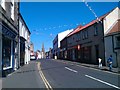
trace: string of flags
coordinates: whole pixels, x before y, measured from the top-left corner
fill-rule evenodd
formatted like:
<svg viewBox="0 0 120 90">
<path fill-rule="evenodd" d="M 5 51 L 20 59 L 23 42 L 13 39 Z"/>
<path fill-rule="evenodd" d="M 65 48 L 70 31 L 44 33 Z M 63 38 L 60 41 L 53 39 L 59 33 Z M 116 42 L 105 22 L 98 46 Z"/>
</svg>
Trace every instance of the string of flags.
<svg viewBox="0 0 120 90">
<path fill-rule="evenodd" d="M 100 22 L 102 22 L 98 17 L 94 10 L 89 6 L 87 1 L 83 0 L 83 1 L 85 4 L 94 15 L 96 19 Z"/>
<path fill-rule="evenodd" d="M 31 31 L 32 33 L 35 32 L 33 33 L 38 35 L 39 34 L 45 34 L 40 32 L 42 30 L 52 30 L 56 29 L 56 30 L 60 28 L 66 27 L 77 26 L 81 24 L 76 23 L 78 24 L 74 24 L 66 25 L 68 24 L 62 25 L 60 25 L 46 28 L 41 28 L 38 30 L 33 30 Z M 102 22 L 98 17 L 94 10 L 91 8 L 86 0 L 83 0 L 83 1 L 88 8 L 93 14 L 97 20 L 97 21 Z M 51 32 L 50 36 L 52 37 L 53 35 Z M 85 25 L 84 21 L 82 24 Z"/>
<path fill-rule="evenodd" d="M 46 28 L 42 28 L 35 30 L 35 29 L 31 31 L 33 34 L 38 34 L 36 35 L 41 34 L 45 34 L 39 31 L 43 31 L 46 30 L 44 31 L 49 30 L 56 30 L 61 28 L 68 27 L 77 26 L 81 24 L 76 23 L 78 24 L 74 24 L 66 25 L 68 24 L 62 25 L 61 25 L 50 27 Z M 83 25 L 85 24 L 84 22 Z M 50 34 L 50 36 L 51 36 L 51 35 Z"/>
</svg>

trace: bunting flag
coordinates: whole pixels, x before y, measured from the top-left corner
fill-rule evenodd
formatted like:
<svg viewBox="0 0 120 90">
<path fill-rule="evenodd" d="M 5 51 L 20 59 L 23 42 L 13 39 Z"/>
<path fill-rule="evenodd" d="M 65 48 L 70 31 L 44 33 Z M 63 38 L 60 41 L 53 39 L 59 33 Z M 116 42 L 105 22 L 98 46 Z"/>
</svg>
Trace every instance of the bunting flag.
<svg viewBox="0 0 120 90">
<path fill-rule="evenodd" d="M 83 1 L 85 4 L 94 15 L 96 19 L 100 22 L 102 22 L 98 17 L 94 10 L 89 6 L 87 1 L 83 0 Z"/>
</svg>

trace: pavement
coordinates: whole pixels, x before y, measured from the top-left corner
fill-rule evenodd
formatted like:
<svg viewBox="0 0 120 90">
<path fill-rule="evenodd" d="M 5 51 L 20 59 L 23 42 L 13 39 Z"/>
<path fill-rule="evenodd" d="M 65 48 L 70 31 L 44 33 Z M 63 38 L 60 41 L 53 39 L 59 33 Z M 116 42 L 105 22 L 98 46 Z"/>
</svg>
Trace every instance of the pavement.
<svg viewBox="0 0 120 90">
<path fill-rule="evenodd" d="M 111 71 L 109 71 L 109 67 L 105 66 L 102 66 L 102 68 L 99 68 L 98 65 L 90 64 L 83 63 L 70 61 L 71 60 L 63 60 L 57 59 L 57 60 L 66 62 L 71 63 L 78 65 L 81 65 L 87 67 L 101 70 L 106 71 L 111 72 Z M 120 74 L 120 71 L 119 73 L 120 69 L 120 68 L 115 68 L 113 67 L 112 69 L 112 73 L 116 73 Z M 53 60 L 55 60 L 54 58 Z"/>
<path fill-rule="evenodd" d="M 0 78 L 0 90 L 2 89 L 2 78 Z"/>
<path fill-rule="evenodd" d="M 29 64 L 25 65 L 19 69 L 14 72 L 10 74 L 5 78 L 2 78 L 2 88 L 45 88 L 45 87 L 44 83 L 39 74 L 39 69 L 38 71 L 37 63 L 35 62 L 30 62 Z"/>
<path fill-rule="evenodd" d="M 53 89 L 60 88 L 82 88 L 86 89 L 91 88 L 96 89 L 100 88 L 103 89 L 107 88 L 106 89 L 110 88 L 111 89 L 120 89 L 120 85 L 119 81 L 120 79 L 120 75 L 116 73 L 114 73 L 107 71 L 104 72 L 104 70 L 94 69 L 96 68 L 90 68 L 90 65 L 89 67 L 84 64 L 85 65 L 81 65 L 76 62 L 72 62 L 61 60 L 63 61 L 59 60 L 45 59 L 41 60 L 40 59 L 41 65 L 41 69 L 44 74 L 44 76 L 45 76 L 47 80 L 50 84 Z"/>
</svg>

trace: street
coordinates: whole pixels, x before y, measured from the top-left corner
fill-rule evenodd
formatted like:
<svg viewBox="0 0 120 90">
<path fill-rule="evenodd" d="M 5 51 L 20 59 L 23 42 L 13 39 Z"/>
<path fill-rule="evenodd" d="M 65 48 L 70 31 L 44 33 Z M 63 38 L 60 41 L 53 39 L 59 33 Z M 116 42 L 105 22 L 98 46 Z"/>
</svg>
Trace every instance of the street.
<svg viewBox="0 0 120 90">
<path fill-rule="evenodd" d="M 118 85 L 118 80 L 120 77 L 120 75 L 110 73 L 99 71 L 94 70 L 80 66 L 68 63 L 64 63 L 57 61 L 53 60 L 49 60 L 50 59 L 46 60 L 41 60 L 41 64 L 42 70 L 45 75 L 46 78 L 53 88 L 119 88 L 117 87 Z"/>
<path fill-rule="evenodd" d="M 29 63 L 31 64 L 26 65 L 18 70 L 18 71 L 10 75 L 6 78 L 3 79 L 3 88 L 45 88 L 47 87 L 46 82 L 49 83 L 50 88 L 86 88 L 103 88 L 120 89 L 120 85 L 118 80 L 120 79 L 120 75 L 107 72 L 105 72 L 88 68 L 83 66 L 77 65 L 71 62 L 72 63 L 65 61 L 56 60 L 46 59 L 41 59 L 43 60 L 33 61 Z M 40 76 L 42 75 L 38 72 L 41 71 L 44 75 L 45 76 Z M 40 67 L 37 67 L 38 63 L 40 63 Z M 43 80 L 42 78 L 43 77 L 47 80 Z M 42 69 L 39 69 L 40 68 Z"/>
</svg>

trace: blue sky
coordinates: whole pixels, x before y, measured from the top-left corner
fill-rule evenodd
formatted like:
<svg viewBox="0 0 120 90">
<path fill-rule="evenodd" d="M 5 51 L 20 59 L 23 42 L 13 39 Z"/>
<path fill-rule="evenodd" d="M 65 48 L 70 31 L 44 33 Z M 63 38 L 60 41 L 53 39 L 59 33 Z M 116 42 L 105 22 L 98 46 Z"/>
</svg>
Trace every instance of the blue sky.
<svg viewBox="0 0 120 90">
<path fill-rule="evenodd" d="M 91 20 L 95 19 L 95 17 L 94 15 L 85 4 L 86 3 L 80 2 L 74 2 L 76 3 L 70 2 L 34 2 L 21 2 L 20 5 L 20 11 L 25 21 L 28 26 L 28 27 L 31 32 L 31 40 L 34 44 L 34 49 L 35 51 L 39 49 L 41 51 L 42 43 L 44 43 L 45 49 L 47 52 L 50 47 L 52 48 L 53 47 L 52 42 L 56 35 L 60 32 L 64 31 L 68 29 L 73 29 L 77 27 L 79 25 L 84 25 L 91 21 Z M 94 11 L 98 17 L 108 12 L 118 6 L 118 3 L 113 3 L 115 2 L 110 3 L 106 2 L 100 3 L 102 2 L 88 2 L 88 4 Z"/>
</svg>

